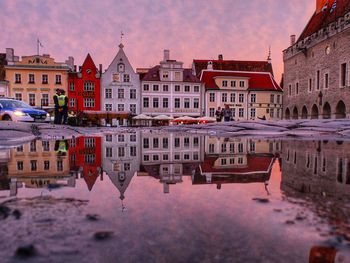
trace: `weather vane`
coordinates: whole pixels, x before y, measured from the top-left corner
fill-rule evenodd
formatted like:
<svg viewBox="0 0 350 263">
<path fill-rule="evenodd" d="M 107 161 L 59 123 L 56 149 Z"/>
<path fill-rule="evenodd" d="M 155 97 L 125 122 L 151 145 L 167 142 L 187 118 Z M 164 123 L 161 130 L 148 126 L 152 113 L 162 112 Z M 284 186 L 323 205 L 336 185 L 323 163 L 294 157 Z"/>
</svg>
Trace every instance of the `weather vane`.
<svg viewBox="0 0 350 263">
<path fill-rule="evenodd" d="M 123 38 L 124 34 L 122 30 L 120 36 L 120 43 L 122 43 Z"/>
</svg>

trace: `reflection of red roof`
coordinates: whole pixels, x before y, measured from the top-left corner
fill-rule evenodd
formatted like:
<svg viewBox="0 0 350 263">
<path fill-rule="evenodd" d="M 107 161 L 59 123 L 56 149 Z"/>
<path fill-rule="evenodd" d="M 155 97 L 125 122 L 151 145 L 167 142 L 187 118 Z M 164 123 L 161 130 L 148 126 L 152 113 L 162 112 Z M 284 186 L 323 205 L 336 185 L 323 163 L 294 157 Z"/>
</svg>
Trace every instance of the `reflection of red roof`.
<svg viewBox="0 0 350 263">
<path fill-rule="evenodd" d="M 279 86 L 270 73 L 256 72 L 248 72 L 228 71 L 224 71 L 204 70 L 201 76 L 201 80 L 205 85 L 205 89 L 219 89 L 215 82 L 215 77 L 232 77 L 249 78 L 249 85 L 248 90 L 269 91 L 278 91 L 283 92 L 282 88 Z"/>
<path fill-rule="evenodd" d="M 99 176 L 99 172 L 98 172 L 96 167 L 94 167 L 84 166 L 83 170 L 82 175 L 88 187 L 89 191 L 91 191 L 96 181 Z"/>
<path fill-rule="evenodd" d="M 219 168 L 214 167 L 215 160 L 223 156 L 206 156 L 203 163 L 200 164 L 200 168 L 202 173 L 208 173 L 224 175 L 244 174 L 257 173 L 266 173 L 270 172 L 274 159 L 274 155 L 263 156 L 257 155 L 253 155 L 249 154 L 247 157 L 247 164 L 243 167 L 217 167 Z"/>
<path fill-rule="evenodd" d="M 149 165 L 141 165 L 140 167 L 140 171 L 138 172 L 147 172 L 149 177 L 150 176 L 151 176 L 157 179 L 160 179 L 160 164 L 153 164 Z M 192 173 L 192 171 L 196 170 L 198 167 L 199 163 L 182 163 L 182 170 L 182 175 L 191 175 Z M 181 164 L 181 163 L 177 163 L 177 164 Z M 163 163 L 166 164 L 168 163 Z"/>
<path fill-rule="evenodd" d="M 212 61 L 213 65 L 213 69 L 216 70 L 239 71 L 265 72 L 270 72 L 273 76 L 273 73 L 272 64 L 266 61 L 248 61 L 226 60 L 193 60 L 194 65 L 197 78 L 198 77 L 200 77 L 202 71 L 206 69 L 207 69 L 208 62 Z"/>
<path fill-rule="evenodd" d="M 350 12 L 350 0 L 337 0 L 336 3 L 336 7 L 333 12 L 330 12 L 330 10 L 334 1 L 335 0 L 330 0 L 328 6 L 327 10 L 318 12 L 318 13 L 315 12 L 306 26 L 298 40 L 299 41 L 300 41 L 309 36 L 317 32 L 321 29 L 327 26 L 331 23 L 335 21 L 339 18 L 343 16 L 347 13 Z"/>
<path fill-rule="evenodd" d="M 159 75 L 160 66 L 158 65 L 154 67 L 149 69 L 149 70 L 144 76 L 142 79 L 142 81 L 160 81 L 160 73 Z M 190 69 L 183 69 L 183 82 L 200 82 L 198 78 L 192 74 L 192 70 Z"/>
</svg>

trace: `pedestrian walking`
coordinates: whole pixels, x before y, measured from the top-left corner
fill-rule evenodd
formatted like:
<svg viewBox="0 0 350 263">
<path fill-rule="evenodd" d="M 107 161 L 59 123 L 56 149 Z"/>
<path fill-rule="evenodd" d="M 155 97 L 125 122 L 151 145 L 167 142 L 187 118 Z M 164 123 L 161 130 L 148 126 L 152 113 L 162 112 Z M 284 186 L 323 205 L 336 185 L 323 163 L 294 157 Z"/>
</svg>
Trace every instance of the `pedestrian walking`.
<svg viewBox="0 0 350 263">
<path fill-rule="evenodd" d="M 218 108 L 215 113 L 216 119 L 217 122 L 221 122 L 223 117 L 223 112 L 221 108 L 222 107 L 218 107 Z"/>
<path fill-rule="evenodd" d="M 230 121 L 232 116 L 232 112 L 230 108 L 229 109 L 229 105 L 225 105 L 225 109 L 223 110 L 224 120 L 226 122 Z"/>
<path fill-rule="evenodd" d="M 61 124 L 62 120 L 62 115 L 59 110 L 60 109 L 59 104 L 59 96 L 61 95 L 61 91 L 60 89 L 56 89 L 56 93 L 53 97 L 54 103 L 54 124 Z"/>
</svg>

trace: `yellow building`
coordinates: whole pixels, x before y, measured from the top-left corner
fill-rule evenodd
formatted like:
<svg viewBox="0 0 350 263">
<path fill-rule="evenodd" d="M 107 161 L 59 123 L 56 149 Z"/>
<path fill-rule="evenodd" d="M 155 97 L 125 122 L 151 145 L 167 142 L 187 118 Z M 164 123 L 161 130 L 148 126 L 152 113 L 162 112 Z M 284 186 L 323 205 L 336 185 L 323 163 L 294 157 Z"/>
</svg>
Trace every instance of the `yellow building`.
<svg viewBox="0 0 350 263">
<path fill-rule="evenodd" d="M 225 71 L 208 69 L 202 71 L 201 80 L 205 87 L 205 94 L 204 98 L 206 107 L 206 116 L 215 117 L 215 113 L 220 106 L 221 110 L 227 106 L 231 109 L 231 120 L 239 121 L 240 120 L 253 120 L 258 119 L 277 120 L 282 117 L 282 89 L 276 82 L 270 72 L 255 72 L 233 71 Z"/>
<path fill-rule="evenodd" d="M 8 61 L 8 65 L 5 66 L 6 75 L 6 79 L 8 82 L 8 90 L 9 96 L 25 102 L 36 107 L 54 107 L 53 97 L 57 88 L 67 91 L 68 81 L 68 71 L 73 68 L 74 61 L 72 57 L 71 57 L 64 63 L 55 62 L 54 58 L 52 58 L 47 54 L 43 54 L 45 55 L 23 56 L 21 61 Z"/>
</svg>

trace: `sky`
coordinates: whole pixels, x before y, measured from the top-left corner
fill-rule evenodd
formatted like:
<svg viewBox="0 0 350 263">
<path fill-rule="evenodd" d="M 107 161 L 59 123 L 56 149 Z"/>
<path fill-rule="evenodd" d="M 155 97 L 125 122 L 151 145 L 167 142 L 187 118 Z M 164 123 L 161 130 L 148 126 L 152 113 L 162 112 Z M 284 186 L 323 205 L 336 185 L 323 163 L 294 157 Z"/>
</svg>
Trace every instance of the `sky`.
<svg viewBox="0 0 350 263">
<path fill-rule="evenodd" d="M 57 61 L 62 62 L 72 55 L 77 65 L 81 64 L 89 52 L 97 65 L 102 64 L 105 70 L 111 62 L 119 49 L 121 30 L 124 34 L 123 41 L 125 52 L 134 68 L 154 66 L 162 60 L 164 49 L 170 49 L 170 58 L 184 62 L 184 67 L 190 67 L 193 59 L 216 59 L 219 54 L 223 54 L 224 59 L 247 60 L 266 60 L 271 45 L 272 61 L 276 79 L 279 81 L 283 72 L 283 50 L 289 46 L 291 33 L 299 36 L 315 10 L 316 0 L 213 0 L 76 0 L 0 0 L 0 23 L 1 27 L 0 44 L 0 53 L 5 52 L 5 48 L 14 48 L 17 56 L 36 55 L 36 45 L 38 37 L 43 45 L 40 52 L 50 54 Z"/>
</svg>

